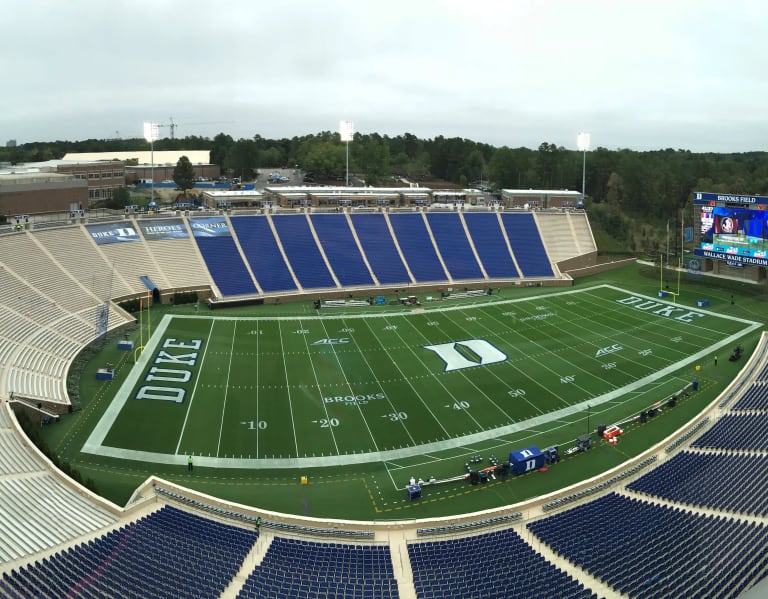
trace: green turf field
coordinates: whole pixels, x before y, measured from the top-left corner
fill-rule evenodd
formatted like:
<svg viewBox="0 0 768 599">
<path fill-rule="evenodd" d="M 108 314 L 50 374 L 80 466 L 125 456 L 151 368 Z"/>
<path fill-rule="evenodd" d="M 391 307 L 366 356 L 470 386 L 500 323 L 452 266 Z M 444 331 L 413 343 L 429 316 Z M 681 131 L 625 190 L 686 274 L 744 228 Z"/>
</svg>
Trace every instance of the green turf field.
<svg viewBox="0 0 768 599">
<path fill-rule="evenodd" d="M 494 297 L 483 303 L 450 307 L 439 301 L 404 313 L 362 311 L 354 315 L 337 315 L 330 310 L 304 317 L 240 317 L 209 314 L 165 315 L 82 448 L 85 454 L 166 465 L 183 464 L 191 454 L 200 466 L 240 469 L 314 468 L 384 462 L 395 488 L 405 483 L 406 474 L 391 474 L 418 466 L 426 479 L 428 469 L 450 456 L 457 462 L 480 444 L 500 448 L 550 436 L 550 443 L 563 442 L 556 431 L 582 423 L 588 415 L 600 422 L 615 423 L 680 390 L 696 376 L 695 364 L 710 363 L 718 352 L 724 361 L 733 342 L 762 325 L 749 320 L 674 303 L 607 284 L 510 300 Z"/>
</svg>

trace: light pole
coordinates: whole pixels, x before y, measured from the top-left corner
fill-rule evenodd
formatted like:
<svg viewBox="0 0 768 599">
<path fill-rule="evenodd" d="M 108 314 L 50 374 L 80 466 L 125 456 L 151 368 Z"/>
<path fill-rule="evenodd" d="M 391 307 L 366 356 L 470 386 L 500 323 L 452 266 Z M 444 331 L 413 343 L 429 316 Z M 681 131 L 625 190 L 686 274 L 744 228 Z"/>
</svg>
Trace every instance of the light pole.
<svg viewBox="0 0 768 599">
<path fill-rule="evenodd" d="M 587 434 L 591 434 L 590 423 L 590 419 L 591 407 L 588 403 L 587 406 Z"/>
<path fill-rule="evenodd" d="M 340 121 L 340 133 L 341 141 L 346 142 L 346 175 L 345 182 L 347 187 L 349 187 L 349 142 L 353 140 L 354 130 L 353 123 L 350 121 Z"/>
<path fill-rule="evenodd" d="M 144 139 L 150 143 L 151 153 L 151 205 L 154 205 L 154 141 L 159 138 L 159 125 L 155 123 L 145 122 L 144 125 Z"/>
<path fill-rule="evenodd" d="M 582 202 L 585 202 L 585 174 L 586 156 L 586 152 L 589 148 L 590 144 L 590 134 L 582 132 L 577 135 L 577 146 L 579 151 L 582 151 L 583 155 L 582 182 Z"/>
</svg>

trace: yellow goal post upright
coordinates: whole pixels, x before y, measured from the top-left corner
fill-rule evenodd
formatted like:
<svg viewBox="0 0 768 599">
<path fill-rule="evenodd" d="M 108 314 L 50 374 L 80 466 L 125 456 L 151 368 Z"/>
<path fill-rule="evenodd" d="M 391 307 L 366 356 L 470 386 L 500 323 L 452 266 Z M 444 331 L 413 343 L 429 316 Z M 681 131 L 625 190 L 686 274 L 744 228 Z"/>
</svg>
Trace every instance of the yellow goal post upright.
<svg viewBox="0 0 768 599">
<path fill-rule="evenodd" d="M 146 297 L 147 298 L 139 297 L 139 333 L 140 337 L 138 346 L 134 350 L 134 363 L 137 362 L 145 347 L 144 334 L 144 309 L 146 306 L 147 336 L 146 340 L 148 344 L 151 334 L 151 317 L 150 313 L 151 301 L 151 293 L 148 289 Z"/>
<path fill-rule="evenodd" d="M 677 303 L 677 299 L 681 292 L 681 275 L 683 268 L 684 226 L 683 213 L 681 210 L 681 243 L 677 258 L 677 264 L 675 268 L 677 277 L 676 288 L 671 290 L 668 283 L 665 289 L 664 280 L 664 256 L 660 251 L 659 256 L 659 275 L 660 273 L 659 297 L 671 296 L 673 303 Z M 669 219 L 667 222 L 667 238 L 666 269 L 669 270 Z"/>
</svg>

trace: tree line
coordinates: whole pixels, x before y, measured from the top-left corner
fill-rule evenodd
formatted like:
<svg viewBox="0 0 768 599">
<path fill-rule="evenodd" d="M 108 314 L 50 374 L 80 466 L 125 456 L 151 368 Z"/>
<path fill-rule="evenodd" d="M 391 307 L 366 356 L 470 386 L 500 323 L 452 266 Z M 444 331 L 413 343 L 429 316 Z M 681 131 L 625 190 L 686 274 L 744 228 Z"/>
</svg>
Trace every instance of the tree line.
<svg viewBox="0 0 768 599">
<path fill-rule="evenodd" d="M 356 133 L 349 145 L 350 172 L 358 174 L 369 185 L 387 185 L 394 175 L 418 182 L 441 180 L 462 186 L 481 183 L 494 189 L 568 189 L 581 191 L 583 165 L 585 169 L 585 191 L 593 220 L 618 239 L 630 240 L 631 221 L 639 218 L 661 222 L 677 215 L 689 204 L 693 190 L 768 195 L 768 152 L 730 153 L 696 153 L 680 149 L 662 149 L 654 151 L 615 150 L 599 147 L 585 154 L 544 141 L 536 149 L 504 146 L 498 147 L 464 138 L 438 136 L 430 139 L 421 139 L 410 133 L 394 136 Z M 210 162 L 220 166 L 223 173 L 246 180 L 252 179 L 258 169 L 267 170 L 271 167 L 299 168 L 316 174 L 318 178 L 339 176 L 345 173 L 347 149 L 336 132 L 325 131 L 316 134 L 280 139 L 267 139 L 259 135 L 238 139 L 221 132 L 212 139 L 198 136 L 157 140 L 154 145 L 156 150 L 206 149 L 210 151 Z M 68 152 L 98 152 L 148 150 L 150 145 L 143 139 L 36 142 L 0 149 L 0 162 L 19 163 L 61 158 Z"/>
</svg>

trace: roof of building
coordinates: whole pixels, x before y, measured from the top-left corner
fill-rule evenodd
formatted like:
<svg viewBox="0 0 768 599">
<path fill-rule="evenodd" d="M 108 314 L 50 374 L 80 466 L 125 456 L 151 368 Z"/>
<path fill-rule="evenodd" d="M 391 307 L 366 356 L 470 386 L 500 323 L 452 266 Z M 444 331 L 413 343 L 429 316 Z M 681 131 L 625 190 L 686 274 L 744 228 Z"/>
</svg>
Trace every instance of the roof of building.
<svg viewBox="0 0 768 599">
<path fill-rule="evenodd" d="M 123 161 L 134 159 L 138 160 L 138 164 L 143 165 L 161 165 L 168 164 L 175 165 L 181 156 L 186 156 L 192 164 L 210 164 L 210 152 L 207 150 L 155 150 L 154 153 L 149 150 L 143 151 L 103 152 L 81 153 L 67 153 L 63 160 L 92 161 L 114 160 L 115 159 Z"/>
</svg>

